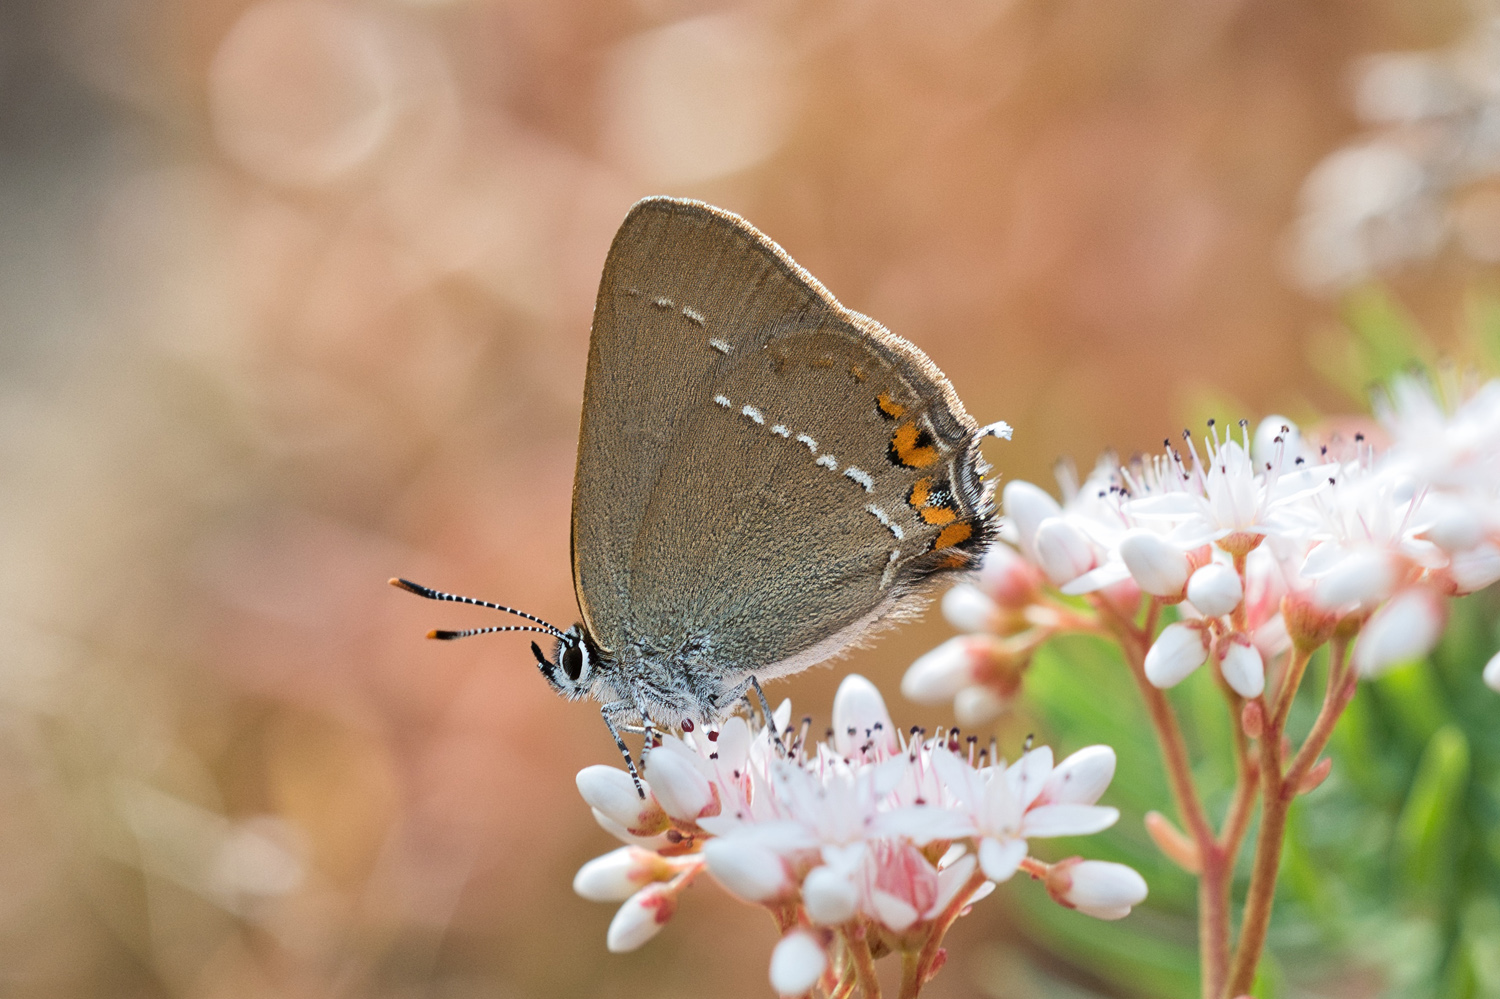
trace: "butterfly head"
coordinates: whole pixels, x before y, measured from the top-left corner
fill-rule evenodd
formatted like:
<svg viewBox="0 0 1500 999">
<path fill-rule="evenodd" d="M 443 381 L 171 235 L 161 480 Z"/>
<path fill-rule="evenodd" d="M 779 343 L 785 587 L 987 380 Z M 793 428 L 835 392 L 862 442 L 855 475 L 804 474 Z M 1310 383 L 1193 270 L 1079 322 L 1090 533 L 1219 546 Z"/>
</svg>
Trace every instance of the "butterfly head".
<svg viewBox="0 0 1500 999">
<path fill-rule="evenodd" d="M 593 688 L 596 668 L 601 658 L 581 625 L 575 625 L 559 636 L 551 658 L 547 657 L 535 641 L 530 645 L 542 674 L 555 691 L 571 700 L 589 696 Z"/>
</svg>

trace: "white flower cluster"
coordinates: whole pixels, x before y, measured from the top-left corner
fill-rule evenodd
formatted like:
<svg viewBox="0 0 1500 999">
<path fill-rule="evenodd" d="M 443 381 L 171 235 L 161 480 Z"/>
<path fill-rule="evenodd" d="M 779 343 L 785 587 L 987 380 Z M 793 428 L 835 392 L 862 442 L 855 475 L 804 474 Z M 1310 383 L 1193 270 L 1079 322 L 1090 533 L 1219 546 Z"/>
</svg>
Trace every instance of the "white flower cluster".
<svg viewBox="0 0 1500 999">
<path fill-rule="evenodd" d="M 1356 112 L 1373 129 L 1361 139 L 1330 154 L 1308 175 L 1301 194 L 1302 212 L 1294 231 L 1292 266 L 1301 282 L 1314 289 L 1342 289 L 1404 263 L 1433 256 L 1452 239 L 1471 257 L 1482 262 L 1500 261 L 1500 196 L 1481 183 L 1500 173 L 1500 79 L 1494 68 L 1500 55 L 1500 17 L 1493 2 L 1480 2 L 1475 26 L 1468 35 L 1446 50 L 1385 53 L 1366 58 L 1357 69 Z"/>
<path fill-rule="evenodd" d="M 1044 595 L 1047 583 L 1065 595 L 1091 594 L 1099 612 L 1133 620 L 1145 595 L 1177 606 L 1179 619 L 1156 635 L 1144 662 L 1146 675 L 1157 687 L 1171 687 L 1211 660 L 1238 695 L 1254 699 L 1265 691 L 1266 664 L 1295 646 L 1313 650 L 1337 634 L 1358 635 L 1352 656 L 1359 675 L 1370 676 L 1429 653 L 1444 630 L 1448 598 L 1478 590 L 1500 579 L 1500 381 L 1487 382 L 1448 409 L 1431 383 L 1411 375 L 1397 379 L 1376 404 L 1378 448 L 1363 434 L 1315 448 L 1286 419 L 1269 416 L 1251 436 L 1243 424 L 1238 438 L 1212 430 L 1201 449 L 1192 442 L 1124 468 L 1108 458 L 1060 504 L 1036 485 L 1014 480 L 1005 487 L 1003 538 L 988 557 L 976 585 L 962 584 L 944 596 L 944 613 L 966 632 L 916 661 L 903 680 L 903 693 L 930 704 L 952 698 L 961 724 L 984 724 L 1004 707 L 1033 648 L 1059 630 L 1095 628 L 1097 622 Z M 1485 669 L 1485 681 L 1500 690 L 1499 656 Z"/>
<path fill-rule="evenodd" d="M 586 899 L 622 903 L 606 938 L 611 951 L 630 951 L 653 937 L 674 912 L 681 891 L 705 868 L 733 895 L 769 908 L 784 933 L 769 966 L 772 985 L 782 995 L 803 995 L 821 984 L 826 993 L 856 979 L 860 959 L 898 950 L 926 962 L 923 981 L 938 969 L 941 937 L 955 919 L 1020 868 L 1043 880 L 1057 902 L 1103 919 L 1120 919 L 1147 896 L 1141 875 L 1124 865 L 1073 858 L 1049 865 L 1028 856 L 1028 838 L 1093 834 L 1116 823 L 1118 811 L 1095 804 L 1114 776 L 1115 754 L 1106 746 L 1088 747 L 1054 766 L 1050 748 L 1032 748 L 1009 766 L 955 731 L 905 738 L 895 730 L 879 692 L 867 679 L 851 674 L 838 688 L 829 740 L 808 747 L 806 721 L 798 738 L 786 732 L 790 702 L 775 712 L 780 741 L 741 717 L 730 717 L 718 730 L 663 737 L 646 759 L 647 797 L 641 800 L 625 771 L 596 765 L 579 772 L 577 785 L 601 826 L 628 845 L 585 864 L 573 886 Z"/>
</svg>

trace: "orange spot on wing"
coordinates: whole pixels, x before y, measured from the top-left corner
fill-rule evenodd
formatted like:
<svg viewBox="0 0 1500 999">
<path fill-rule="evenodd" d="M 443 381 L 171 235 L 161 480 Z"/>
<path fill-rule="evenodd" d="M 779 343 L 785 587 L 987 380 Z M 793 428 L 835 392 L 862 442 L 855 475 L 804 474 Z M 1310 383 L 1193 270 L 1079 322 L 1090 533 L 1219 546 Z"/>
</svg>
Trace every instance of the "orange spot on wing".
<svg viewBox="0 0 1500 999">
<path fill-rule="evenodd" d="M 932 482 L 930 478 L 922 477 L 914 484 L 908 496 L 908 503 L 916 509 L 926 505 L 930 497 Z"/>
<path fill-rule="evenodd" d="M 922 468 L 932 464 L 939 459 L 939 452 L 932 443 L 931 434 L 914 423 L 906 423 L 897 429 L 890 442 L 889 453 L 899 464 L 915 468 Z"/>
<path fill-rule="evenodd" d="M 948 524 L 956 520 L 957 515 L 954 510 L 946 506 L 923 507 L 920 512 L 923 519 L 926 523 L 934 526 Z"/>
<path fill-rule="evenodd" d="M 972 524 L 964 522 L 949 525 L 942 530 L 933 544 L 933 550 L 940 550 L 955 546 L 969 540 L 973 534 Z"/>
<path fill-rule="evenodd" d="M 898 419 L 906 412 L 906 408 L 893 400 L 889 392 L 882 392 L 877 397 L 877 404 L 880 412 L 890 419 Z"/>
</svg>

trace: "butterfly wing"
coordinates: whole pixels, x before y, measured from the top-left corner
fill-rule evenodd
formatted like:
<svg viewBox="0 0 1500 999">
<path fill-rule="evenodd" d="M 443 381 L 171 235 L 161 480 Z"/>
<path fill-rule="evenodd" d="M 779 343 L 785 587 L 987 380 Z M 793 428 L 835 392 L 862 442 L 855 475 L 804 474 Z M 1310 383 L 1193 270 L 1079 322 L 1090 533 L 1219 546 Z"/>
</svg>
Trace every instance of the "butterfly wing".
<svg viewBox="0 0 1500 999">
<path fill-rule="evenodd" d="M 631 644 L 648 655 L 705 663 L 719 676 L 767 676 L 796 671 L 836 652 L 881 621 L 910 608 L 936 573 L 970 567 L 989 539 L 989 500 L 977 446 L 981 433 L 940 371 L 915 347 L 840 304 L 775 244 L 737 216 L 696 202 L 654 198 L 637 205 L 622 225 L 606 262 L 595 313 L 574 497 L 574 572 L 580 607 L 594 640 L 613 652 Z"/>
</svg>

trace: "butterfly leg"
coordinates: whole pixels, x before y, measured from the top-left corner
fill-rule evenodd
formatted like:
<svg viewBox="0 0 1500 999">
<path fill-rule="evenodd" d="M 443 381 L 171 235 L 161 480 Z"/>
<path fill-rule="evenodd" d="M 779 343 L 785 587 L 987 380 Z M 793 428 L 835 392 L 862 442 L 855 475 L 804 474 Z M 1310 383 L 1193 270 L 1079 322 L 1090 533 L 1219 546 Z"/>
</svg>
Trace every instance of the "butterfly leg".
<svg viewBox="0 0 1500 999">
<path fill-rule="evenodd" d="M 646 796 L 644 788 L 630 750 L 624 741 L 615 722 L 615 715 L 631 706 L 625 701 L 617 701 L 601 706 L 601 715 L 623 758 L 639 797 L 644 800 Z M 644 764 L 644 751 L 642 763 Z"/>
<path fill-rule="evenodd" d="M 785 757 L 787 752 L 766 697 L 757 678 L 752 675 L 750 679 L 750 685 L 757 697 L 772 741 L 777 747 L 779 757 Z M 749 700 L 748 691 L 745 698 Z M 755 705 L 751 703 L 752 711 Z"/>
</svg>

